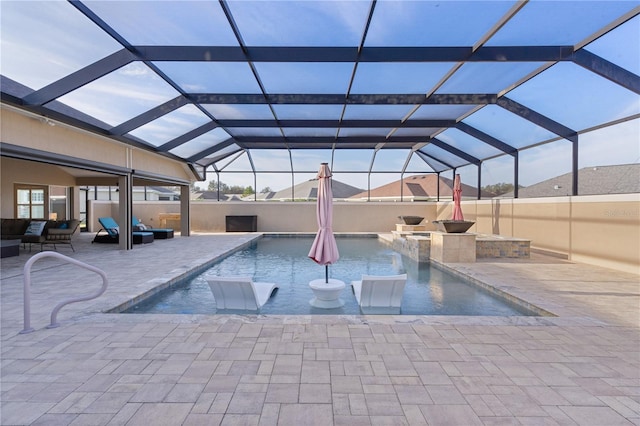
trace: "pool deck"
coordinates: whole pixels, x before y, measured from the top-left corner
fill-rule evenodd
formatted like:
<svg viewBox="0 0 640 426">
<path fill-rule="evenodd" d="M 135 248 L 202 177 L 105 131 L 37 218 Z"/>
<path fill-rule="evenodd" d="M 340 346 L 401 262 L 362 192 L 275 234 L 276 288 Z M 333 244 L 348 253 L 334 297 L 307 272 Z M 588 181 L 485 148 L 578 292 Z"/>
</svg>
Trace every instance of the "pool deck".
<svg viewBox="0 0 640 426">
<path fill-rule="evenodd" d="M 484 259 L 472 264 L 449 264 L 452 269 L 558 315 L 553 317 L 370 316 L 231 316 L 112 314 L 102 313 L 255 238 L 255 234 L 201 234 L 158 241 L 123 252 L 113 245 L 90 243 L 93 234 L 81 234 L 74 239 L 75 253 L 63 245 L 58 252 L 105 270 L 110 288 L 99 299 L 67 305 L 58 313 L 59 328 L 47 329 L 52 308 L 62 299 L 96 291 L 102 282 L 97 274 L 47 257 L 33 264 L 31 334 L 18 334 L 23 328 L 23 266 L 32 254 L 21 247 L 19 256 L 1 259 L 1 329 L 0 424 L 5 425 L 356 425 L 640 425 L 640 276 L 534 254 L 527 260 Z"/>
</svg>

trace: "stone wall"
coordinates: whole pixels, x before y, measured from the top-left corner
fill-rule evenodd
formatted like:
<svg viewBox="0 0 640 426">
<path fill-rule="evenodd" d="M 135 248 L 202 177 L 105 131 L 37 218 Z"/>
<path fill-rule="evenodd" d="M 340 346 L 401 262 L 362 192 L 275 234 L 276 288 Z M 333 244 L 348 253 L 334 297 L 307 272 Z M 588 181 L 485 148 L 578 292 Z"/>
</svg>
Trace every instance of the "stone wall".
<svg viewBox="0 0 640 426">
<path fill-rule="evenodd" d="M 493 236 L 477 235 L 476 238 L 476 258 L 530 258 L 530 241 L 528 240 L 513 238 L 505 238 Z"/>
</svg>

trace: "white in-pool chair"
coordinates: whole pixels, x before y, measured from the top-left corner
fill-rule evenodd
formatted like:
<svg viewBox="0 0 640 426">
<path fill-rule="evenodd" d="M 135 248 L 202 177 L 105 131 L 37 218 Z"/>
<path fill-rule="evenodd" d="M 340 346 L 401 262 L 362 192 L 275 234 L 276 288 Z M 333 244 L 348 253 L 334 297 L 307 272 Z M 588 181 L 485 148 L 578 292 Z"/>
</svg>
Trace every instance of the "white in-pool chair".
<svg viewBox="0 0 640 426">
<path fill-rule="evenodd" d="M 217 309 L 224 309 L 243 310 L 258 311 L 267 301 L 278 287 L 276 283 L 255 282 L 249 277 L 220 277 L 213 276 L 205 278 L 214 296 L 217 305 Z"/>
<path fill-rule="evenodd" d="M 407 273 L 402 275 L 382 276 L 363 275 L 361 281 L 352 281 L 351 285 L 357 301 L 361 309 L 364 313 L 399 313 L 407 277 Z"/>
</svg>

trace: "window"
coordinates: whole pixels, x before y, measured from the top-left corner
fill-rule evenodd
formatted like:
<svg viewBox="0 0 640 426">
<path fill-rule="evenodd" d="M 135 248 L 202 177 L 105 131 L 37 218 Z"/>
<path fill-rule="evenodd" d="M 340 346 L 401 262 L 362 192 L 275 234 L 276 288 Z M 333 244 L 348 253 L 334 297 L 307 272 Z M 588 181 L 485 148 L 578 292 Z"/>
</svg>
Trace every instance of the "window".
<svg viewBox="0 0 640 426">
<path fill-rule="evenodd" d="M 16 185 L 16 205 L 15 218 L 42 219 L 47 219 L 48 207 L 44 200 L 48 200 L 48 188 L 44 186 Z"/>
</svg>

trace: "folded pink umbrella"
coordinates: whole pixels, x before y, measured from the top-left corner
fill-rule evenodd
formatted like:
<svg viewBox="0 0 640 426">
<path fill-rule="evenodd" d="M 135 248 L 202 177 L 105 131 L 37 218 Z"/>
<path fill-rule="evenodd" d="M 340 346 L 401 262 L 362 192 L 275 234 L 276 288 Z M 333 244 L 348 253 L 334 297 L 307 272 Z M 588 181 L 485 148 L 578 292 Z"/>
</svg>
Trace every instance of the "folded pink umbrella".
<svg viewBox="0 0 640 426">
<path fill-rule="evenodd" d="M 462 221 L 464 219 L 461 207 L 461 195 L 462 191 L 461 184 L 460 175 L 456 174 L 454 179 L 453 196 L 454 203 L 453 214 L 453 220 L 458 220 Z"/>
<path fill-rule="evenodd" d="M 309 252 L 308 257 L 321 265 L 325 265 L 325 282 L 328 282 L 328 265 L 336 262 L 339 258 L 339 254 L 335 238 L 332 231 L 333 199 L 331 185 L 331 172 L 327 163 L 322 163 L 317 176 L 318 182 L 317 205 L 317 220 L 319 229 Z"/>
</svg>

